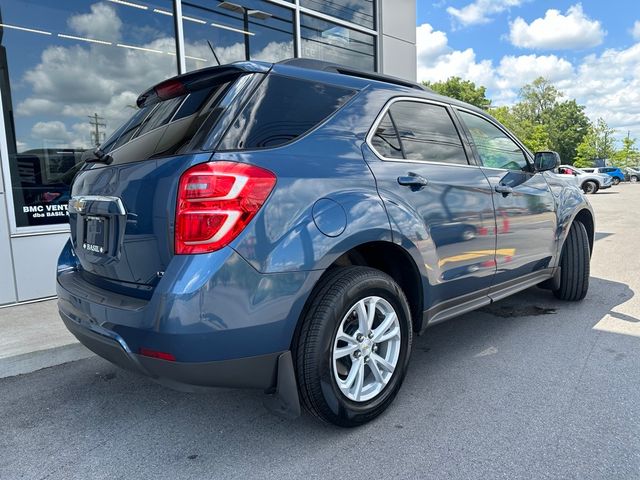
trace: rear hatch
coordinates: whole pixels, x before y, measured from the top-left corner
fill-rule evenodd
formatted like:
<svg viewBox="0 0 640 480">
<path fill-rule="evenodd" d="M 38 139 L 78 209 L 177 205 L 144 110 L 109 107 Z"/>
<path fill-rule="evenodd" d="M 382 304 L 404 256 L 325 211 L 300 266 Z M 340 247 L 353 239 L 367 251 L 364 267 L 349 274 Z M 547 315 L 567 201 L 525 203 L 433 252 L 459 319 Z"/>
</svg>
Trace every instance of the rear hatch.
<svg viewBox="0 0 640 480">
<path fill-rule="evenodd" d="M 181 174 L 192 165 L 207 160 L 213 152 L 203 150 L 203 145 L 215 145 L 230 123 L 236 111 L 269 70 L 270 65 L 253 62 L 211 68 L 180 76 L 162 83 L 142 94 L 138 100 L 138 111 L 101 146 L 97 154 L 89 153 L 87 164 L 74 180 L 69 210 L 72 242 L 86 280 L 105 288 L 121 290 L 144 297 L 150 294 L 173 256 L 173 229 L 177 188 Z"/>
</svg>

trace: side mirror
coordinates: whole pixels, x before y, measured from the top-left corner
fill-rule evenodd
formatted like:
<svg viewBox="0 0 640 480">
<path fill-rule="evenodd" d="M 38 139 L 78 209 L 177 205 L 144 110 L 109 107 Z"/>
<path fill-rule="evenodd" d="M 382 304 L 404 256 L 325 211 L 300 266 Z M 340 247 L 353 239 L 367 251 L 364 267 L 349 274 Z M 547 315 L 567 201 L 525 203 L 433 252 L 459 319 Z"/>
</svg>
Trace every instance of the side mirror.
<svg viewBox="0 0 640 480">
<path fill-rule="evenodd" d="M 536 152 L 534 158 L 534 167 L 537 172 L 540 172 L 552 170 L 558 167 L 561 163 L 559 153 L 552 151 L 543 151 L 541 152 Z"/>
</svg>

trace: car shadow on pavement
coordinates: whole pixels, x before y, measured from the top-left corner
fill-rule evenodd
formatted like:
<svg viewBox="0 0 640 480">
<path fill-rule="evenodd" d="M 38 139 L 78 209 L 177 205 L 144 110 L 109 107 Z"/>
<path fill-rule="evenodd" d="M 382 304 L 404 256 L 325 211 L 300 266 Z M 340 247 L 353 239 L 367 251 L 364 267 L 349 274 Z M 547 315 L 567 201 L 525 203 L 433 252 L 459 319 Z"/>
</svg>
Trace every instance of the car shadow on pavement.
<svg viewBox="0 0 640 480">
<path fill-rule="evenodd" d="M 595 241 L 601 240 L 610 236 L 614 235 L 614 233 L 602 232 L 595 232 L 594 238 L 595 236 Z"/>
<path fill-rule="evenodd" d="M 522 438 L 531 436 L 519 420 L 510 425 L 506 419 L 517 418 L 529 409 L 537 409 L 548 402 L 552 411 L 563 403 L 567 380 L 575 377 L 592 345 L 593 327 L 615 307 L 633 298 L 633 291 L 625 284 L 592 277 L 590 291 L 584 302 L 570 303 L 558 301 L 550 292 L 535 287 L 483 309 L 430 328 L 414 339 L 412 358 L 405 382 L 393 405 L 382 417 L 360 428 L 347 430 L 322 424 L 307 414 L 296 420 L 287 420 L 274 416 L 263 407 L 261 393 L 243 390 L 222 390 L 193 394 L 169 390 L 133 373 L 126 372 L 97 357 L 0 381 L 0 417 L 8 444 L 0 445 L 0 457 L 10 460 L 0 470 L 0 477 L 9 472 L 36 471 L 39 477 L 49 473 L 54 478 L 74 478 L 87 469 L 109 470 L 111 478 L 142 471 L 149 478 L 157 474 L 165 478 L 187 469 L 196 478 L 260 477 L 286 475 L 302 477 L 311 466 L 325 478 L 340 474 L 339 453 L 361 446 L 379 445 L 381 432 L 385 432 L 385 443 L 410 442 L 412 450 L 419 444 L 457 443 L 456 429 L 490 432 L 503 423 Z M 32 456 L 11 454 L 12 450 L 36 452 L 38 461 L 26 466 Z M 616 313 L 623 321 L 638 322 L 632 317 Z M 381 463 L 378 471 L 384 473 L 387 465 Z"/>
</svg>

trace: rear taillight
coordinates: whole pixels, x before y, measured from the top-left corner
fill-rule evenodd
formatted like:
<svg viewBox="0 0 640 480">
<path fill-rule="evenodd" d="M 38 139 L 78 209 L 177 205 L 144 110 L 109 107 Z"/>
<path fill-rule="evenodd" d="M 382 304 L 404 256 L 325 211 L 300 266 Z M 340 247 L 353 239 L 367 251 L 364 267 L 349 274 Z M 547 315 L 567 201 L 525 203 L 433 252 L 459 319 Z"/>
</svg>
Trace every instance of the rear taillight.
<svg viewBox="0 0 640 480">
<path fill-rule="evenodd" d="M 180 179 L 176 215 L 175 238 L 175 254 L 191 254 L 212 252 L 229 244 L 246 226 L 260 209 L 275 185 L 276 177 L 272 172 L 252 165 L 225 161 L 216 161 L 196 165 L 185 172 Z"/>
</svg>

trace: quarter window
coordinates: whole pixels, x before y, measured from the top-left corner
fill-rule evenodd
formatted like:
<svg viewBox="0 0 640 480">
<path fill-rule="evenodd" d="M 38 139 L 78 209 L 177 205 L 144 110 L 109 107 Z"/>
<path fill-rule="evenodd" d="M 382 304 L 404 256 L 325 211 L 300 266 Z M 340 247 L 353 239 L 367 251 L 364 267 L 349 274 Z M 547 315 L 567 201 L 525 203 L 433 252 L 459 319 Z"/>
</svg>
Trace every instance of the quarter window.
<svg viewBox="0 0 640 480">
<path fill-rule="evenodd" d="M 402 159 L 404 158 L 397 131 L 391 119 L 389 112 L 387 112 L 379 124 L 371 141 L 372 145 L 380 155 L 386 158 Z"/>
<path fill-rule="evenodd" d="M 355 90 L 323 83 L 270 74 L 263 82 L 229 128 L 219 147 L 220 150 L 237 150 L 276 147 L 294 140 L 314 128 L 339 109 L 355 94 Z"/>
<path fill-rule="evenodd" d="M 462 111 L 458 112 L 465 123 L 470 133 L 481 161 L 484 166 L 492 168 L 496 168 L 519 171 L 529 171 L 529 165 L 521 148 L 503 132 L 490 122 L 476 115 Z"/>
<path fill-rule="evenodd" d="M 372 146 L 384 157 L 423 161 L 460 164 L 468 164 L 462 143 L 454 124 L 446 108 L 442 106 L 413 101 L 399 101 L 392 104 L 387 114 L 380 123 L 372 141 Z M 400 151 L 395 150 L 391 156 L 387 154 L 390 149 L 394 149 L 396 144 Z M 394 133 L 398 136 L 394 140 Z M 381 144 L 386 143 L 386 147 Z"/>
</svg>

